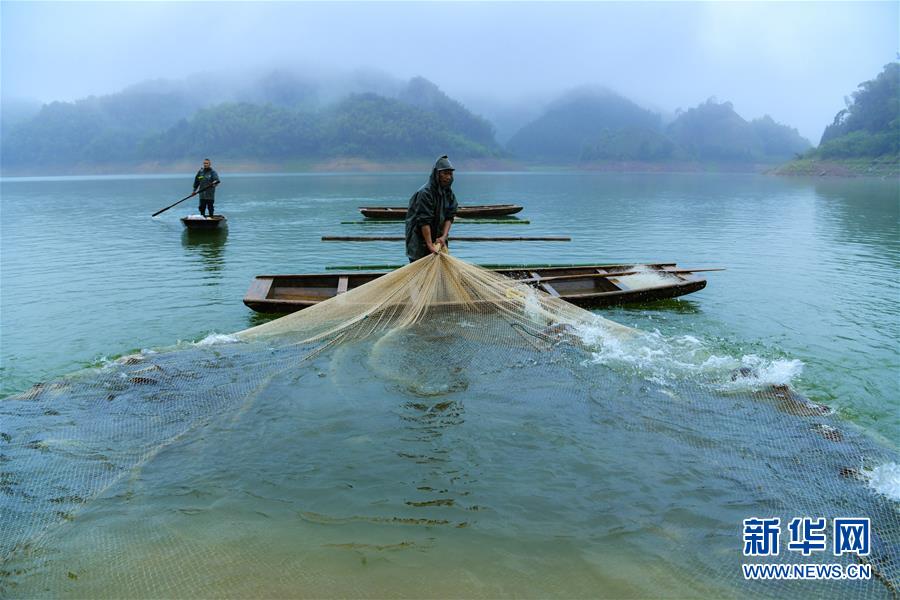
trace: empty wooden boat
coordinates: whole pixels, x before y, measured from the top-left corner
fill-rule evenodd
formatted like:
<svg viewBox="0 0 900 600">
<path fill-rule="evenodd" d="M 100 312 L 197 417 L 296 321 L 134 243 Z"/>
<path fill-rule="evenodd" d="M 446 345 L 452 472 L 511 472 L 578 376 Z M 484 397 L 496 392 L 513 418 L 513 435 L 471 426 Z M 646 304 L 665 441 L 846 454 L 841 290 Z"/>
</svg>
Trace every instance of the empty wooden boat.
<svg viewBox="0 0 900 600">
<path fill-rule="evenodd" d="M 188 230 L 196 230 L 201 231 L 218 229 L 227 226 L 227 219 L 222 215 L 215 215 L 211 217 L 206 217 L 202 215 L 189 215 L 181 218 L 181 221 Z"/>
<path fill-rule="evenodd" d="M 598 307 L 629 303 L 647 302 L 677 297 L 703 289 L 707 281 L 696 272 L 712 269 L 679 269 L 674 262 L 646 265 L 633 264 L 619 265 L 598 265 L 571 267 L 515 268 L 491 269 L 495 272 L 523 282 L 547 293 L 584 307 Z M 275 275 L 258 275 L 252 282 L 243 300 L 246 305 L 257 312 L 274 313 L 287 313 L 296 311 L 356 288 L 384 275 L 387 271 L 372 272 L 340 272 L 321 274 Z"/>
<path fill-rule="evenodd" d="M 457 217 L 475 218 L 494 217 L 510 215 L 520 212 L 524 207 L 512 204 L 501 204 L 499 205 L 481 205 L 459 206 L 457 213 Z M 396 220 L 405 219 L 407 210 L 407 207 L 360 207 L 360 211 L 365 217 L 375 219 L 391 219 Z"/>
</svg>

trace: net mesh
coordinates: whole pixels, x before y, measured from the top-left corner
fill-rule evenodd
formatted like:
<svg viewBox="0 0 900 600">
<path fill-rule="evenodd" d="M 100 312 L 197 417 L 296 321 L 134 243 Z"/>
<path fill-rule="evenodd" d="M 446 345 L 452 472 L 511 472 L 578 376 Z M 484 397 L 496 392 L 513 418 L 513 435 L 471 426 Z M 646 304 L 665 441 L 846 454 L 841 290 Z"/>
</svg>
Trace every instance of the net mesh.
<svg viewBox="0 0 900 600">
<path fill-rule="evenodd" d="M 527 286 L 443 254 L 428 257 L 305 310 L 229 336 L 123 358 L 0 401 L 0 595 L 15 597 L 403 596 L 780 597 L 810 593 L 830 597 L 896 597 L 900 583 L 900 513 L 896 448 L 835 417 L 827 410 L 763 375 L 767 366 L 710 355 L 697 347 L 620 325 Z M 744 557 L 741 521 L 750 517 L 781 518 L 871 518 L 871 554 L 793 553 L 783 532 L 778 557 Z M 873 576 L 863 581 L 746 581 L 741 564 L 786 563 L 868 565 Z"/>
</svg>

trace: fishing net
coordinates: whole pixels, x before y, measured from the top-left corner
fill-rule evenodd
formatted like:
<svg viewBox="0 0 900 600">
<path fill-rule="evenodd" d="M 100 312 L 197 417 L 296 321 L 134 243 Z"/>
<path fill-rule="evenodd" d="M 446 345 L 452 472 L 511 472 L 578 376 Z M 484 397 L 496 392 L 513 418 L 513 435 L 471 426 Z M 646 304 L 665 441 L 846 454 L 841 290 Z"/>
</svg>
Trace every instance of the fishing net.
<svg viewBox="0 0 900 600">
<path fill-rule="evenodd" d="M 428 257 L 305 310 L 229 336 L 132 355 L 0 401 L 0 597 L 198 597 L 389 596 L 742 597 L 749 596 L 896 597 L 900 579 L 900 513 L 896 446 L 863 432 L 774 379 L 771 360 L 716 355 L 691 337 L 671 338 L 622 326 L 527 286 L 443 254 Z M 862 580 L 747 580 L 742 565 L 779 563 L 867 567 L 871 576 Z M 845 518 L 870 518 L 870 552 L 833 555 L 831 522 Z M 828 521 L 828 550 L 805 553 L 789 548 L 788 522 L 799 516 Z M 781 519 L 776 556 L 745 556 L 746 519 Z"/>
</svg>

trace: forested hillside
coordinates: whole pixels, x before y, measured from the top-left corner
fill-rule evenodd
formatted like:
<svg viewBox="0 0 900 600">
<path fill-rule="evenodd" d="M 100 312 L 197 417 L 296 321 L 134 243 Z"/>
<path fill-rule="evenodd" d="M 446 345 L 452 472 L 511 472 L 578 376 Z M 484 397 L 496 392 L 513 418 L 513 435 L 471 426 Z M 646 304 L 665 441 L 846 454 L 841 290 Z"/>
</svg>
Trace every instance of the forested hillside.
<svg viewBox="0 0 900 600">
<path fill-rule="evenodd" d="M 604 160 L 658 161 L 671 160 L 766 162 L 781 161 L 809 148 L 810 144 L 794 129 L 777 123 L 768 116 L 749 122 L 736 113 L 729 102 L 718 103 L 712 100 L 678 114 L 673 122 L 665 126 L 660 115 L 644 109 L 627 99 L 608 91 L 584 92 L 562 98 L 537 119 L 520 130 L 506 146 L 512 155 L 535 161 L 565 163 Z"/>
<path fill-rule="evenodd" d="M 680 114 L 666 129 L 667 134 L 691 159 L 700 160 L 763 162 L 782 161 L 810 148 L 809 141 L 801 137 L 796 130 L 776 122 L 768 116 L 748 122 L 736 113 L 731 102 L 718 103 L 711 99 L 706 102 Z"/>
<path fill-rule="evenodd" d="M 208 81 L 148 81 L 107 96 L 35 106 L 5 110 L 1 136 L 3 169 L 69 170 L 98 165 L 170 164 L 203 156 L 277 164 L 293 161 L 327 161 L 338 158 L 360 158 L 375 161 L 429 158 L 448 152 L 458 159 L 504 158 L 531 164 L 572 165 L 609 161 L 671 162 L 675 161 L 757 163 L 783 161 L 811 147 L 795 130 L 766 116 L 749 122 L 736 113 L 731 103 L 710 100 L 686 111 L 680 111 L 667 124 L 661 115 L 609 90 L 585 88 L 564 94 L 513 135 L 504 149 L 496 141 L 495 126 L 420 76 L 405 82 L 375 73 L 359 73 L 339 81 L 303 76 L 287 71 L 272 71 L 236 84 L 213 78 Z M 822 139 L 825 152 L 844 152 L 861 145 L 896 150 L 896 134 L 892 139 L 884 127 L 897 129 L 896 110 L 897 68 L 862 86 L 854 104 L 841 113 Z"/>
<path fill-rule="evenodd" d="M 202 107 L 200 99 L 183 91 L 150 91 L 146 86 L 103 97 L 92 97 L 72 103 L 54 102 L 43 106 L 35 116 L 16 123 L 2 132 L 2 166 L 68 166 L 92 163 L 108 164 L 147 161 L 170 161 L 206 155 L 255 160 L 315 159 L 350 156 L 371 158 L 428 157 L 449 152 L 461 158 L 499 156 L 503 151 L 494 140 L 492 126 L 423 78 L 414 78 L 395 98 L 372 93 L 352 93 L 333 103 L 320 105 L 316 88 L 304 80 L 276 72 L 235 97 L 242 99 Z"/>
<path fill-rule="evenodd" d="M 881 157 L 900 154 L 900 63 L 893 62 L 886 65 L 881 73 L 875 79 L 863 82 L 852 95 L 847 107 L 837 113 L 832 124 L 825 129 L 819 147 L 808 155 L 812 157 L 827 158 Z"/>
<path fill-rule="evenodd" d="M 534 161 L 576 162 L 585 158 L 583 154 L 593 146 L 602 145 L 610 140 L 611 132 L 630 130 L 642 132 L 654 132 L 660 128 L 660 117 L 638 106 L 629 100 L 609 91 L 580 90 L 563 96 L 549 107 L 544 114 L 525 126 L 508 141 L 507 148 L 514 156 Z"/>
</svg>

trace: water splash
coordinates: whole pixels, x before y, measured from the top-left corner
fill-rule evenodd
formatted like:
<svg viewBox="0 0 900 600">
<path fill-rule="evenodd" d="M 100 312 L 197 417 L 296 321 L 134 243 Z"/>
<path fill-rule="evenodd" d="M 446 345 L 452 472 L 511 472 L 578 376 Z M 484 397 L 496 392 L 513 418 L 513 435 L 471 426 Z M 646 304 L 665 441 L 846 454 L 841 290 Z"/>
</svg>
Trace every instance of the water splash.
<svg viewBox="0 0 900 600">
<path fill-rule="evenodd" d="M 226 344 L 237 343 L 241 341 L 239 338 L 233 335 L 221 334 L 211 334 L 194 344 L 197 346 L 209 346 L 221 344 Z"/>
<path fill-rule="evenodd" d="M 754 391 L 774 385 L 788 385 L 803 372 L 804 364 L 799 359 L 767 358 L 752 354 L 737 356 L 722 354 L 720 350 L 710 348 L 704 341 L 689 335 L 666 337 L 658 331 L 648 332 L 636 331 L 630 336 L 612 335 L 608 329 L 601 327 L 576 327 L 576 332 L 582 343 L 590 349 L 593 363 L 639 374 L 657 383 L 666 384 L 690 379 L 718 385 L 721 389 L 731 391 Z"/>
<path fill-rule="evenodd" d="M 868 475 L 868 484 L 870 488 L 883 495 L 895 501 L 900 501 L 900 465 L 893 462 L 889 462 L 874 468 Z"/>
</svg>

